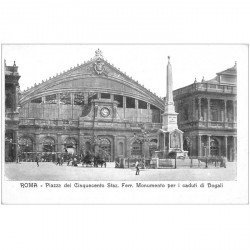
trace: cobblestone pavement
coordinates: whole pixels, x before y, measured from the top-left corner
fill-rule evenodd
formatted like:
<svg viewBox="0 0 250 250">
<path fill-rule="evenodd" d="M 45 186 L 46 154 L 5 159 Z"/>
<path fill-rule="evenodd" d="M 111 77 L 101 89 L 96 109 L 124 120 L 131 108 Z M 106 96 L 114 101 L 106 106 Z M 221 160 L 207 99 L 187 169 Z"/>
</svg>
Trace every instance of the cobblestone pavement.
<svg viewBox="0 0 250 250">
<path fill-rule="evenodd" d="M 228 163 L 227 168 L 192 169 L 141 169 L 140 175 L 135 175 L 135 169 L 119 169 L 110 167 L 114 165 L 109 164 L 107 168 L 79 167 L 68 166 L 65 164 L 62 166 L 58 166 L 53 163 L 41 162 L 39 167 L 37 167 L 35 162 L 26 162 L 24 163 L 6 163 L 4 171 L 5 177 L 6 180 L 29 181 L 121 181 L 125 180 L 130 181 L 178 181 L 209 181 L 236 180 L 236 163 Z"/>
</svg>

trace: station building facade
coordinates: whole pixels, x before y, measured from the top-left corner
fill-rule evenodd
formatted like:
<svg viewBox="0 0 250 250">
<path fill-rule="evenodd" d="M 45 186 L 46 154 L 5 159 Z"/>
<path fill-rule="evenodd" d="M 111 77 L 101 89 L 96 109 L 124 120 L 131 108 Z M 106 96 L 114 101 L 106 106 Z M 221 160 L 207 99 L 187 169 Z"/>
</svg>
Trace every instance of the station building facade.
<svg viewBox="0 0 250 250">
<path fill-rule="evenodd" d="M 113 161 L 117 158 L 135 158 L 142 157 L 149 158 L 157 148 L 157 131 L 161 126 L 161 114 L 164 107 L 163 100 L 118 69 L 104 59 L 100 50 L 97 50 L 94 58 L 63 73 L 47 80 L 21 93 L 19 102 L 18 128 L 15 133 L 18 140 L 19 157 L 24 158 L 31 158 L 34 153 L 50 153 L 55 156 L 57 154 L 67 152 L 77 154 L 81 154 L 91 149 L 94 144 L 97 149 L 105 151 L 108 160 Z"/>
</svg>

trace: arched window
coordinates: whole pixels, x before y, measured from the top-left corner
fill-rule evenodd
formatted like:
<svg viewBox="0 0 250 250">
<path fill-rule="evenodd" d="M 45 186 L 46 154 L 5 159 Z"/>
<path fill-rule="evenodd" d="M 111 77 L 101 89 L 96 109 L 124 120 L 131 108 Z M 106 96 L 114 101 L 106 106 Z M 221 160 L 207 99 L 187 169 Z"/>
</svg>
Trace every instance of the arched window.
<svg viewBox="0 0 250 250">
<path fill-rule="evenodd" d="M 71 154 L 75 154 L 77 149 L 77 144 L 75 139 L 71 137 L 68 138 L 67 137 L 64 143 L 64 148 L 65 152 L 67 152 Z"/>
<path fill-rule="evenodd" d="M 53 138 L 51 137 L 45 137 L 43 141 L 43 152 L 55 152 L 55 142 Z"/>
<path fill-rule="evenodd" d="M 99 147 L 104 155 L 104 157 L 107 158 L 105 159 L 109 161 L 111 158 L 111 141 L 109 139 L 105 138 L 100 138 L 99 143 Z"/>
<path fill-rule="evenodd" d="M 210 152 L 211 156 L 219 156 L 219 143 L 217 139 L 213 138 L 212 138 L 210 142 Z"/>
<path fill-rule="evenodd" d="M 139 140 L 137 140 L 133 142 L 132 146 L 131 155 L 140 156 L 142 155 L 142 142 Z"/>
</svg>

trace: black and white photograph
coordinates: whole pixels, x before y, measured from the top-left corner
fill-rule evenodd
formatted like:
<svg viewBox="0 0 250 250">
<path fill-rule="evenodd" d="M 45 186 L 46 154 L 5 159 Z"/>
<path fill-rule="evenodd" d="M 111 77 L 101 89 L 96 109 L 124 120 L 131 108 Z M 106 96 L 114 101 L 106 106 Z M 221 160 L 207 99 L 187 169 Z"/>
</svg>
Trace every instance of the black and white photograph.
<svg viewBox="0 0 250 250">
<path fill-rule="evenodd" d="M 249 52 L 247 46 L 241 45 L 105 45 L 101 46 L 81 45 L 37 45 L 3 45 L 3 51 L 5 82 L 5 179 L 12 181 L 138 181 L 237 181 L 237 65 L 245 66 L 244 56 Z"/>
<path fill-rule="evenodd" d="M 1 80 L 1 127 L 0 249 L 9 250 L 170 250 L 250 250 L 249 171 L 249 56 L 250 33 L 248 29 L 250 4 L 248 0 L 192 0 L 188 1 L 178 0 L 118 0 L 95 1 L 89 0 L 1 0 L 0 5 Z"/>
</svg>

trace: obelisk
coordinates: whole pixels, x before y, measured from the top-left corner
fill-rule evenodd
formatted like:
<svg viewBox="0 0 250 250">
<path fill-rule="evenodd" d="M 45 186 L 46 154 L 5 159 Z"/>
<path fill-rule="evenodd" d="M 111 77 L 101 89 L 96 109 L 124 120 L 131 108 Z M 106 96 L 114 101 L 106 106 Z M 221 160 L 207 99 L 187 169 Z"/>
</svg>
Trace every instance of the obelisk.
<svg viewBox="0 0 250 250">
<path fill-rule="evenodd" d="M 178 113 L 175 112 L 175 108 L 173 98 L 173 84 L 172 71 L 172 67 L 170 61 L 170 57 L 168 56 L 167 72 L 166 81 L 166 90 L 165 107 L 163 115 L 163 122 L 162 129 L 163 131 L 170 132 L 176 129 L 178 129 L 177 121 L 177 117 Z"/>
</svg>

